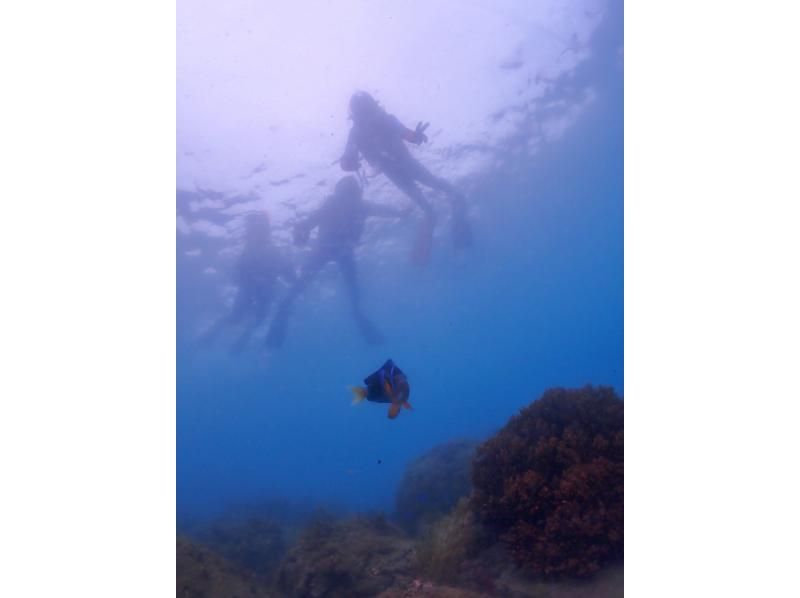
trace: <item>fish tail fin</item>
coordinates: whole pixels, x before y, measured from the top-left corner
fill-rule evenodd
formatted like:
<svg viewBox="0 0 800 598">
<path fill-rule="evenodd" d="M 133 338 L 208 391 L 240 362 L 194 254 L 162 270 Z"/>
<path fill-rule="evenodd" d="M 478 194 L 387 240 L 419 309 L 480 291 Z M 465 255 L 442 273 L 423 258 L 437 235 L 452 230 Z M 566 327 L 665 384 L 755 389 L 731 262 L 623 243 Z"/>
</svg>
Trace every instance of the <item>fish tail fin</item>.
<svg viewBox="0 0 800 598">
<path fill-rule="evenodd" d="M 363 401 L 367 395 L 367 389 L 363 387 L 351 386 L 349 388 L 353 395 L 351 404 L 356 405 Z"/>
<path fill-rule="evenodd" d="M 401 408 L 401 404 L 397 402 L 393 402 L 390 407 L 388 413 L 388 419 L 392 419 L 396 418 L 399 413 Z"/>
</svg>

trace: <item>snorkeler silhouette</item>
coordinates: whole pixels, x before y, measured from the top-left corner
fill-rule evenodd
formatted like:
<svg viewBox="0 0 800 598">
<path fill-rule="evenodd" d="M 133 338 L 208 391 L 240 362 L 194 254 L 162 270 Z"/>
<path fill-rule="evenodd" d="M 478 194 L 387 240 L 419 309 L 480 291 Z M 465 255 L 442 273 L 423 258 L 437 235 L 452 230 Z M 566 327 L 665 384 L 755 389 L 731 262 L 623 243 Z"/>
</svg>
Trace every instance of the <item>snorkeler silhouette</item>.
<svg viewBox="0 0 800 598">
<path fill-rule="evenodd" d="M 290 309 L 292 304 L 309 283 L 327 263 L 333 261 L 337 263 L 349 295 L 352 314 L 361 334 L 368 343 L 377 344 L 383 341 L 382 335 L 362 312 L 354 251 L 361 237 L 366 218 L 371 216 L 388 217 L 402 217 L 408 213 L 388 206 L 377 205 L 363 200 L 361 188 L 354 176 L 346 176 L 336 184 L 334 193 L 327 197 L 320 208 L 295 225 L 294 240 L 296 245 L 305 245 L 313 228 L 318 227 L 318 233 L 315 243 L 298 279 L 289 289 L 278 306 L 266 339 L 266 345 L 273 347 L 279 347 L 284 341 Z"/>
<path fill-rule="evenodd" d="M 393 115 L 386 112 L 371 95 L 360 90 L 352 96 L 349 103 L 350 117 L 353 122 L 344 153 L 340 160 L 341 168 L 347 171 L 359 171 L 359 153 L 372 166 L 387 176 L 391 182 L 413 200 L 424 211 L 425 219 L 418 233 L 413 256 L 415 263 L 426 264 L 430 256 L 435 219 L 434 210 L 416 183 L 420 183 L 435 190 L 444 192 L 450 200 L 452 209 L 452 234 L 454 245 L 458 248 L 469 247 L 472 241 L 471 229 L 466 218 L 466 208 L 463 194 L 447 181 L 434 175 L 419 162 L 412 157 L 404 142 L 420 144 L 428 141 L 425 131 L 429 124 L 420 122 L 414 130 L 408 129 Z"/>
<path fill-rule="evenodd" d="M 246 346 L 253 331 L 265 318 L 275 295 L 276 279 L 279 277 L 289 284 L 294 283 L 297 278 L 294 268 L 272 243 L 269 217 L 266 213 L 250 214 L 245 220 L 244 247 L 237 261 L 235 272 L 235 280 L 238 287 L 234 303 L 230 312 L 217 320 L 199 340 L 202 345 L 209 345 L 215 341 L 223 330 L 245 323 L 245 328 L 231 349 L 231 353 L 240 353 Z"/>
</svg>

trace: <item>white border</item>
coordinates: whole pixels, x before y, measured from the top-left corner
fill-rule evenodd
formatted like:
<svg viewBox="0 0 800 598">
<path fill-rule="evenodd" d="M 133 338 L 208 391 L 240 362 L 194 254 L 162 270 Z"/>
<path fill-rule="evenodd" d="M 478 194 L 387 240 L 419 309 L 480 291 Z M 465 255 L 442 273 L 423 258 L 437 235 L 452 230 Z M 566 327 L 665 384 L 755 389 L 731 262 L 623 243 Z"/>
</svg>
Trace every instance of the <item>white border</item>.
<svg viewBox="0 0 800 598">
<path fill-rule="evenodd" d="M 0 451 L 3 469 L 0 595 L 170 596 L 174 581 L 174 233 L 175 29 L 174 5 L 152 1 L 133 4 L 86 2 L 42 2 L 3 9 L 0 36 L 4 89 L 0 102 L 4 213 L 0 250 L 3 262 Z M 796 593 L 797 486 L 798 364 L 798 157 L 797 8 L 788 2 L 749 4 L 678 2 L 658 6 L 629 2 L 626 10 L 626 403 L 628 436 L 626 482 L 626 589 L 630 596 L 781 596 Z"/>
<path fill-rule="evenodd" d="M 175 462 L 175 6 L 152 0 L 133 4 L 80 1 L 4 5 L 0 18 L 3 91 L 0 97 L 0 163 L 3 175 L 2 256 L 2 350 L 0 447 L 2 456 L 0 596 L 170 596 L 174 588 Z"/>
</svg>

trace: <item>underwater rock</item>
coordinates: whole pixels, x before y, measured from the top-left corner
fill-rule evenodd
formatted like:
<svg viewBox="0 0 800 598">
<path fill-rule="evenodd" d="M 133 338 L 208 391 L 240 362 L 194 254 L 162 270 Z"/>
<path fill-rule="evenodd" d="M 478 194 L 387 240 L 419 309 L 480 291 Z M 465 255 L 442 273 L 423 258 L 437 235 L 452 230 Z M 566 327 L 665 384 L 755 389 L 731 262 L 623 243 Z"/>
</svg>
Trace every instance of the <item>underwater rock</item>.
<svg viewBox="0 0 800 598">
<path fill-rule="evenodd" d="M 287 549 L 283 529 L 271 519 L 260 516 L 248 516 L 243 518 L 229 517 L 212 522 L 207 528 L 199 530 L 193 537 L 223 557 L 267 579 L 279 564 Z"/>
<path fill-rule="evenodd" d="M 377 596 L 385 590 L 400 585 L 405 585 L 413 579 L 414 551 L 413 542 L 399 529 L 380 516 L 374 517 L 361 517 L 341 521 L 325 519 L 313 523 L 302 533 L 281 564 L 276 575 L 276 583 L 283 596 L 301 598 L 364 598 Z"/>
<path fill-rule="evenodd" d="M 471 504 L 480 521 L 496 533 L 519 564 L 532 573 L 545 576 L 589 576 L 607 563 L 623 559 L 624 440 L 623 431 L 623 402 L 610 387 L 586 387 L 575 390 L 559 388 L 551 389 L 511 419 L 505 427 L 478 448 L 473 464 L 473 490 Z"/>
<path fill-rule="evenodd" d="M 413 461 L 407 466 L 396 495 L 396 518 L 407 531 L 415 533 L 451 511 L 456 505 L 459 499 L 469 494 L 471 487 L 471 463 L 478 443 L 470 440 L 457 440 L 436 447 Z"/>
<path fill-rule="evenodd" d="M 178 537 L 176 551 L 176 598 L 274 598 L 278 597 L 254 575 L 241 569 L 212 552 L 208 549 L 185 538 Z"/>
</svg>

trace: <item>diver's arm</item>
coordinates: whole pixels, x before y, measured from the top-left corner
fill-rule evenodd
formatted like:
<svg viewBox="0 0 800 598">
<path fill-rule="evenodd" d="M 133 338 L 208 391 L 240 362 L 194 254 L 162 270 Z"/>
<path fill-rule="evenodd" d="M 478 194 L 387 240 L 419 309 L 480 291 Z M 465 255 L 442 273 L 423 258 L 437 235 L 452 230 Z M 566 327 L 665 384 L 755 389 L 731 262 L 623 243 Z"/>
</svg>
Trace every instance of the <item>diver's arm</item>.
<svg viewBox="0 0 800 598">
<path fill-rule="evenodd" d="M 406 129 L 403 136 L 403 139 L 411 143 L 418 145 L 428 141 L 428 138 L 424 131 L 426 130 L 430 123 L 424 123 L 419 121 L 415 130 Z"/>
<path fill-rule="evenodd" d="M 395 116 L 390 115 L 392 125 L 399 134 L 400 137 L 404 140 L 417 145 L 428 141 L 428 138 L 424 132 L 430 124 L 428 123 L 419 122 L 415 130 L 411 130 L 400 122 Z"/>
<path fill-rule="evenodd" d="M 353 138 L 353 130 L 351 129 L 345 149 L 344 153 L 339 161 L 342 169 L 349 172 L 356 171 L 360 168 L 358 148 Z"/>
</svg>

